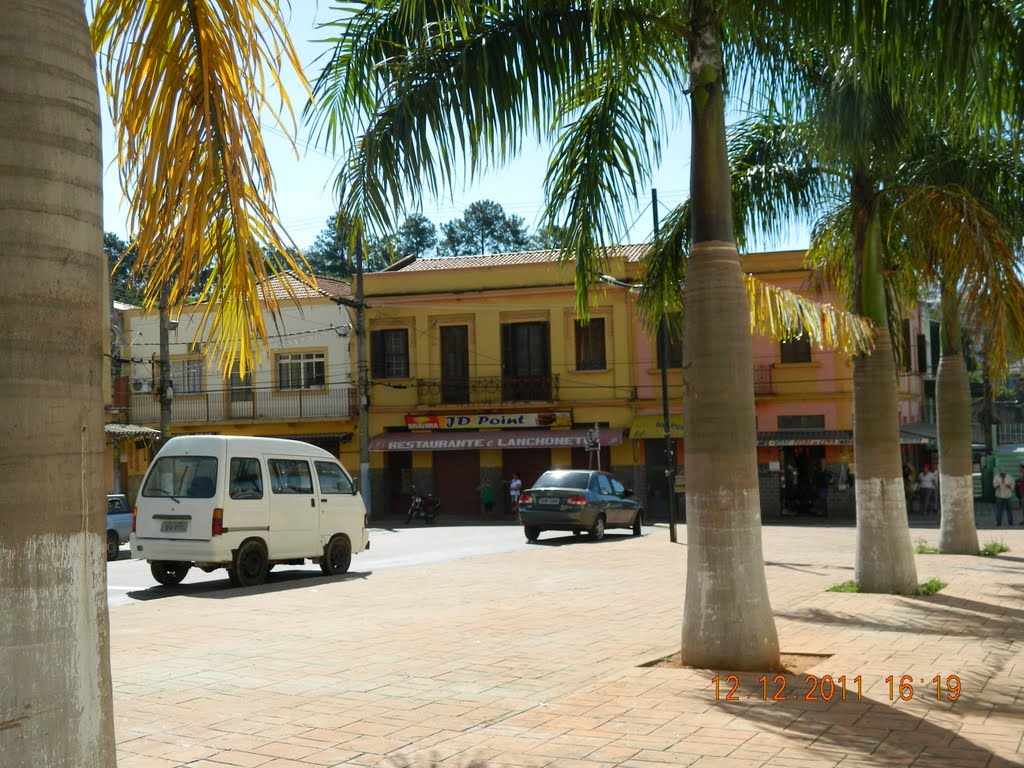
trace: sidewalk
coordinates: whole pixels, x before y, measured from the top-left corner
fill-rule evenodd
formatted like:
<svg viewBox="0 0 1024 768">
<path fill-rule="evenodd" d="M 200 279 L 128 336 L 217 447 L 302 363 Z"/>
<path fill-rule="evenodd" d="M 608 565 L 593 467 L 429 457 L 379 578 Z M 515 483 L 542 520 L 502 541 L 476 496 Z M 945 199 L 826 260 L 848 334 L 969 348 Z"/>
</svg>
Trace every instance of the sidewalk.
<svg viewBox="0 0 1024 768">
<path fill-rule="evenodd" d="M 805 695 L 811 688 L 804 675 L 847 677 L 847 701 L 764 700 L 757 673 L 737 676 L 737 701 L 716 700 L 711 671 L 644 665 L 679 649 L 686 553 L 685 525 L 675 545 L 663 526 L 640 538 L 614 535 L 601 542 L 556 538 L 521 552 L 423 567 L 362 573 L 357 556 L 347 577 L 301 579 L 255 589 L 230 589 L 114 607 L 110 615 L 119 767 L 124 768 L 311 768 L 315 766 L 467 766 L 475 760 L 491 768 L 690 766 L 730 768 L 852 766 L 1024 766 L 1024 527 L 980 531 L 981 544 L 1001 539 L 1012 551 L 995 558 L 918 555 L 919 581 L 936 576 L 950 585 L 930 599 L 826 592 L 825 588 L 853 577 L 854 529 L 769 526 L 763 529 L 769 586 L 783 653 L 833 654 L 788 680 L 787 695 Z M 954 703 L 944 699 L 950 674 L 960 677 L 962 693 Z M 911 675 L 915 694 L 909 702 L 898 699 L 901 675 Z M 938 531 L 922 528 L 911 533 L 935 545 Z M 934 676 L 941 675 L 943 700 L 935 700 Z M 862 680 L 862 700 L 854 694 L 854 677 Z M 897 678 L 893 697 L 884 678 Z M 768 697 L 779 687 L 769 674 Z"/>
</svg>

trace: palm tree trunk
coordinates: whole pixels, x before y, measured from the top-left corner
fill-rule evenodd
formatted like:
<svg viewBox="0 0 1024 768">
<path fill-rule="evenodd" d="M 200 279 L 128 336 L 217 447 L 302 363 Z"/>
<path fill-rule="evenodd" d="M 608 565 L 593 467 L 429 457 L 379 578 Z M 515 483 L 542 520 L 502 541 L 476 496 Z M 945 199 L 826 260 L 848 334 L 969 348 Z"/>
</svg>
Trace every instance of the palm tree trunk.
<svg viewBox="0 0 1024 768">
<path fill-rule="evenodd" d="M 104 540 L 103 379 L 109 375 L 104 355 L 108 310 L 105 304 L 106 268 L 102 247 L 100 122 L 96 70 L 81 0 L 8 0 L 4 3 L 3 46 L 6 61 L 0 69 L 0 262 L 0 435 L 0 466 L 4 467 L 0 501 L 0 760 L 5 767 L 104 768 L 115 765 Z"/>
<path fill-rule="evenodd" d="M 939 552 L 953 554 L 978 554 L 979 544 L 974 517 L 974 500 L 971 453 L 971 400 L 969 383 L 960 340 L 959 305 L 954 288 L 944 286 L 942 293 L 943 323 L 941 337 L 941 354 L 937 375 L 937 400 L 941 506 Z"/>
<path fill-rule="evenodd" d="M 684 369 L 688 535 L 687 576 L 682 637 L 683 663 L 704 668 L 770 670 L 779 665 L 779 645 L 768 593 L 763 560 L 756 460 L 756 427 L 749 306 L 732 229 L 729 177 L 725 139 L 724 96 L 721 84 L 721 50 L 718 19 L 706 2 L 693 3 L 691 71 L 694 80 L 691 164 L 692 243 L 685 290 L 685 320 Z"/>
<path fill-rule="evenodd" d="M 910 593 L 916 588 L 916 567 L 908 523 L 899 441 L 896 371 L 888 325 L 888 314 L 881 268 L 881 230 L 874 202 L 866 200 L 870 185 L 864 178 L 856 178 L 854 184 L 854 196 L 861 201 L 855 221 L 855 262 L 860 265 L 856 310 L 875 322 L 875 348 L 871 354 L 858 357 L 854 362 L 854 414 L 855 488 L 857 511 L 857 529 L 855 577 L 862 591 L 880 593 Z"/>
</svg>

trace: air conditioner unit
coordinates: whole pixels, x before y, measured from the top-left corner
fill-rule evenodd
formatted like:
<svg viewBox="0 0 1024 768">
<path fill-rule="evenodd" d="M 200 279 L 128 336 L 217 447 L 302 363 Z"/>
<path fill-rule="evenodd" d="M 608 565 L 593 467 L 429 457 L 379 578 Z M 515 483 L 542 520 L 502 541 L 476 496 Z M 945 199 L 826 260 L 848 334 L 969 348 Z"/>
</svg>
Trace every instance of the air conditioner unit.
<svg viewBox="0 0 1024 768">
<path fill-rule="evenodd" d="M 131 381 L 132 392 L 138 394 L 151 393 L 153 389 L 153 381 L 150 379 L 139 379 Z"/>
</svg>

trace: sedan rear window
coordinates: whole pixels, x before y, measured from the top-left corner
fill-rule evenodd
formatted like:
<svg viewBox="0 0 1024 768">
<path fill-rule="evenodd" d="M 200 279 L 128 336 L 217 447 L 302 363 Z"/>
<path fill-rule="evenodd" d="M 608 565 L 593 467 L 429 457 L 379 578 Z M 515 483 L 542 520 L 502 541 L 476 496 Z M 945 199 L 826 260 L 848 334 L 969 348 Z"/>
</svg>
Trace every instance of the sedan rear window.
<svg viewBox="0 0 1024 768">
<path fill-rule="evenodd" d="M 587 489 L 590 476 L 590 472 L 546 472 L 534 483 L 534 487 L 551 488 L 558 488 L 577 489 L 582 490 Z"/>
</svg>

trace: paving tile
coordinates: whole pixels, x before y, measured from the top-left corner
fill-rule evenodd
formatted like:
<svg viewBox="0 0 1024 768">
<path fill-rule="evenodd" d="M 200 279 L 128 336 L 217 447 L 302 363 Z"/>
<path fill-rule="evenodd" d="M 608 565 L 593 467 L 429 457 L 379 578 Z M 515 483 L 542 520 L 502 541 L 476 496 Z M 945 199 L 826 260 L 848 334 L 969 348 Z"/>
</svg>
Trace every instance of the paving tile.
<svg viewBox="0 0 1024 768">
<path fill-rule="evenodd" d="M 1000 558 L 918 557 L 920 576 L 936 575 L 951 584 L 936 598 L 830 593 L 825 588 L 851 577 L 855 537 L 853 528 L 774 525 L 763 530 L 766 571 L 783 650 L 834 654 L 810 668 L 814 677 L 847 675 L 848 699 L 760 701 L 758 674 L 742 674 L 744 700 L 715 702 L 710 670 L 639 666 L 678 650 L 686 548 L 669 542 L 664 527 L 642 538 L 609 539 L 597 560 L 592 547 L 548 547 L 420 567 L 384 569 L 364 579 L 321 581 L 283 591 L 257 590 L 215 601 L 179 595 L 110 609 L 118 761 L 124 768 L 267 768 L 379 766 L 467 766 L 476 756 L 491 768 L 650 768 L 654 766 L 840 768 L 904 766 L 912 768 L 1024 765 L 1020 721 L 1024 704 L 1024 645 L 1020 641 L 1024 570 Z M 962 694 L 956 703 L 927 698 L 935 674 L 961 676 Z M 915 700 L 893 702 L 886 676 L 913 675 Z M 788 675 L 787 692 L 806 694 L 806 676 Z M 1024 551 L 1023 529 L 1003 533 L 1013 551 Z M 358 604 L 358 615 L 323 606 Z M 259 643 L 248 628 L 259 625 Z"/>
</svg>

